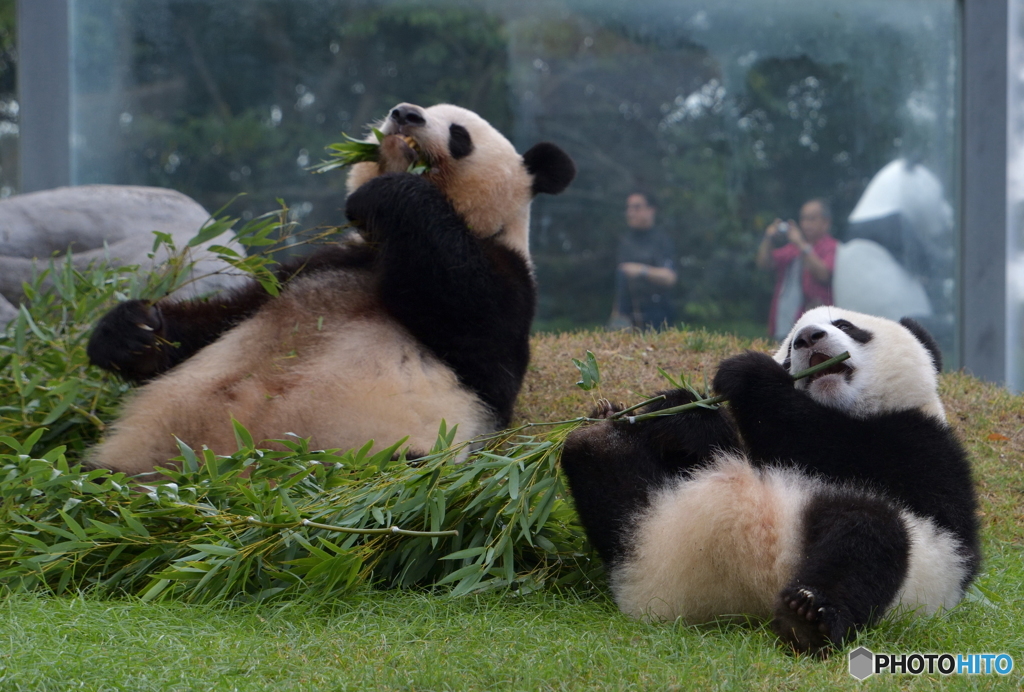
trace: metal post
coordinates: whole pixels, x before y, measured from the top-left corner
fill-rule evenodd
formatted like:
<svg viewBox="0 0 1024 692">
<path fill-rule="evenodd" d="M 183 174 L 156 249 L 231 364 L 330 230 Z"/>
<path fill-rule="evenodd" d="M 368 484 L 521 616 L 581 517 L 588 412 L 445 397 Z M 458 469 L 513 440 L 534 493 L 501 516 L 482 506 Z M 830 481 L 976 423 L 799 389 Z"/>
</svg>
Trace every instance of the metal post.
<svg viewBox="0 0 1024 692">
<path fill-rule="evenodd" d="M 21 175 L 21 193 L 70 185 L 70 71 L 68 7 L 69 0 L 18 0 L 16 9 L 17 15 L 18 73 Z"/>
<path fill-rule="evenodd" d="M 960 285 L 961 289 L 960 326 L 962 365 L 970 373 L 985 380 L 1004 383 L 1007 370 L 1006 334 L 1007 242 L 1007 42 L 1008 0 L 963 0 L 963 122 Z"/>
</svg>

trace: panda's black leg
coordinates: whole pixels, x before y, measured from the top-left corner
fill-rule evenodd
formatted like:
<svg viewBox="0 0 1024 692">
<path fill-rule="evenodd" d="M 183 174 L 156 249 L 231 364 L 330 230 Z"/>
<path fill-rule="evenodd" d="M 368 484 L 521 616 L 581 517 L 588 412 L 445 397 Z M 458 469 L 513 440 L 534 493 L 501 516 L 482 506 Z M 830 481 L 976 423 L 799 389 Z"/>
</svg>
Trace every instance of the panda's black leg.
<svg viewBox="0 0 1024 692">
<path fill-rule="evenodd" d="M 772 627 L 778 636 L 798 652 L 823 653 L 831 646 L 841 647 L 860 629 L 875 622 L 894 599 L 907 573 L 909 550 L 909 536 L 897 509 L 885 499 L 853 491 L 823 492 L 813 498 L 805 509 L 803 559 L 794 578 L 777 596 Z"/>
<path fill-rule="evenodd" d="M 731 425 L 717 410 L 698 409 L 690 412 L 634 423 L 624 419 L 603 421 L 576 431 L 567 439 L 562 452 L 562 463 L 578 512 L 592 544 L 607 565 L 613 564 L 628 554 L 630 543 L 629 528 L 638 512 L 647 506 L 650 494 L 692 468 L 709 460 L 715 450 L 735 447 L 738 441 Z M 646 408 L 644 412 L 680 405 L 693 401 L 695 397 L 686 390 L 665 391 L 666 400 Z M 617 407 L 603 401 L 591 416 L 606 418 L 614 414 Z"/>
<path fill-rule="evenodd" d="M 562 451 L 561 462 L 578 514 L 591 543 L 607 566 L 611 566 L 628 556 L 629 547 L 628 526 L 631 517 L 646 506 L 650 492 L 665 481 L 665 475 L 657 462 L 654 452 L 643 436 L 629 434 L 609 420 L 574 431 L 567 439 Z"/>
<path fill-rule="evenodd" d="M 132 382 L 141 383 L 162 373 L 187 359 L 231 328 L 256 313 L 272 296 L 257 281 L 250 281 L 243 285 L 211 297 L 186 300 L 165 299 L 155 303 L 139 300 L 131 300 L 120 303 L 103 316 L 96 325 L 87 345 L 87 353 L 92 364 L 115 373 Z M 283 284 L 299 274 L 364 266 L 370 262 L 368 249 L 360 247 L 324 246 L 311 256 L 285 262 L 275 270 L 275 275 Z"/>
</svg>

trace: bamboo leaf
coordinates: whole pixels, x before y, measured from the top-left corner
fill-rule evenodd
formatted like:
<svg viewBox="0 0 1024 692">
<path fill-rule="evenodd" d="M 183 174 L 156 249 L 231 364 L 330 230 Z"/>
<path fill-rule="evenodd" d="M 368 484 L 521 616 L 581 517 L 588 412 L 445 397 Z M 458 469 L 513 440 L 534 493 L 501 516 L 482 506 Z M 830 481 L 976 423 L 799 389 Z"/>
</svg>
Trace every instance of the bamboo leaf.
<svg viewBox="0 0 1024 692">
<path fill-rule="evenodd" d="M 580 372 L 581 379 L 575 384 L 585 391 L 589 391 L 597 387 L 600 383 L 600 376 L 599 369 L 596 358 L 592 352 L 588 350 L 586 353 L 586 361 L 575 359 L 571 360 Z"/>
<path fill-rule="evenodd" d="M 485 552 L 486 548 L 485 546 L 479 546 L 477 547 L 464 549 L 440 558 L 442 560 L 456 560 L 479 556 Z"/>
<path fill-rule="evenodd" d="M 254 449 L 253 439 L 247 429 L 238 421 L 232 416 L 231 420 L 237 445 L 239 450 L 247 450 Z"/>
<path fill-rule="evenodd" d="M 227 546 L 208 544 L 193 544 L 189 546 L 191 548 L 207 554 L 225 557 L 231 557 L 237 554 L 237 549 Z"/>
</svg>

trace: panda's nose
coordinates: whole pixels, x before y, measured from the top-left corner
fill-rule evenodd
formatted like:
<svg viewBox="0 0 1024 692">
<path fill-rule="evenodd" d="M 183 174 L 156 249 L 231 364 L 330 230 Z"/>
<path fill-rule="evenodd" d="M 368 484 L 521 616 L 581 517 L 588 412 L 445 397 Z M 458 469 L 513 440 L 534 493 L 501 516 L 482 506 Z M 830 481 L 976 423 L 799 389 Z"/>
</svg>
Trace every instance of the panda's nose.
<svg viewBox="0 0 1024 692">
<path fill-rule="evenodd" d="M 816 326 L 809 326 L 800 330 L 793 343 L 794 348 L 801 349 L 812 346 L 827 336 L 825 331 Z"/>
<path fill-rule="evenodd" d="M 426 122 L 422 109 L 416 106 L 408 104 L 402 104 L 392 109 L 389 117 L 399 125 L 423 126 Z"/>
</svg>

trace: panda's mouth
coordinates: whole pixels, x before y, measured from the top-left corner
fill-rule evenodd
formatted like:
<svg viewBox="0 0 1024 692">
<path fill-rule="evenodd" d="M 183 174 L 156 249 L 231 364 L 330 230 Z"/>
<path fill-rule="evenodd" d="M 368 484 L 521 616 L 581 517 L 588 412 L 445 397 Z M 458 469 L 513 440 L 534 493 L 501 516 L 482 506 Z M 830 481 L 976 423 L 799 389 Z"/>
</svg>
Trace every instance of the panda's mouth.
<svg viewBox="0 0 1024 692">
<path fill-rule="evenodd" d="M 807 382 L 808 386 L 817 379 L 830 375 L 843 375 L 848 382 L 852 379 L 854 372 L 854 368 L 849 365 L 849 359 L 836 364 L 807 377 Z M 834 357 L 834 355 L 820 352 L 813 352 L 810 357 L 807 367 L 813 367 L 821 364 Z"/>
<path fill-rule="evenodd" d="M 429 164 L 418 142 L 411 136 L 400 134 L 388 134 L 381 140 L 378 160 L 381 173 L 410 172 L 422 172 L 416 169 L 425 167 L 429 170 Z"/>
<path fill-rule="evenodd" d="M 423 166 L 429 169 L 432 164 L 428 154 L 414 137 L 406 134 L 398 134 L 397 136 L 404 145 L 403 149 L 406 151 L 406 155 L 410 162 L 410 167 L 419 166 Z"/>
<path fill-rule="evenodd" d="M 399 135 L 400 139 L 411 149 L 418 155 L 421 155 L 421 149 L 419 144 L 413 137 L 406 135 Z"/>
</svg>

